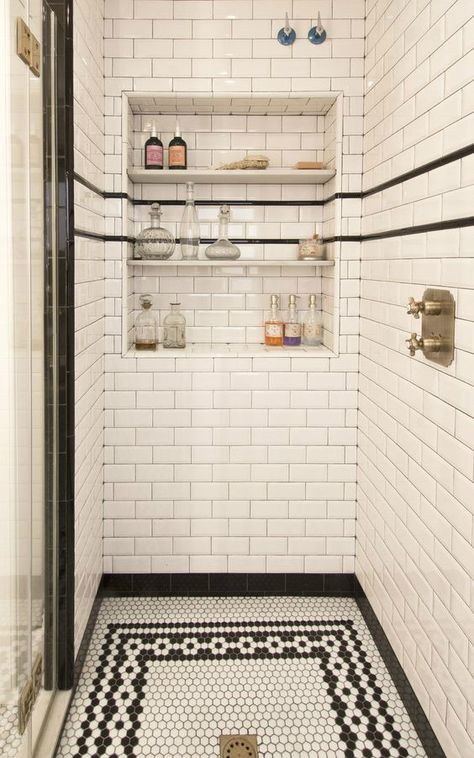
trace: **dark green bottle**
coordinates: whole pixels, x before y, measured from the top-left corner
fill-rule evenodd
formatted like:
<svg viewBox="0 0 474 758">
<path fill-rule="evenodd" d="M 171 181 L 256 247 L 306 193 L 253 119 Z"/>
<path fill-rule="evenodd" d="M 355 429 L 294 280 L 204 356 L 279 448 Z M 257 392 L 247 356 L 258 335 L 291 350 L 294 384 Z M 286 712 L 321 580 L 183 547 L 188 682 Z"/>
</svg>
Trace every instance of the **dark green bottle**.
<svg viewBox="0 0 474 758">
<path fill-rule="evenodd" d="M 168 156 L 168 165 L 170 170 L 183 170 L 187 169 L 187 144 L 182 138 L 178 122 L 176 123 L 175 136 L 169 143 Z"/>
</svg>

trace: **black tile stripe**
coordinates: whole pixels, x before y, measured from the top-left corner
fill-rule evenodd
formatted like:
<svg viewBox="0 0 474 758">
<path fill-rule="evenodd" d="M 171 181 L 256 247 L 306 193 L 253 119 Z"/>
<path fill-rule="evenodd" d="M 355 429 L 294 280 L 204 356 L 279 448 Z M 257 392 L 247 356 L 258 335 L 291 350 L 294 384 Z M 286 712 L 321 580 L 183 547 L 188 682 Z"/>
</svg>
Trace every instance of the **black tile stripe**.
<svg viewBox="0 0 474 758">
<path fill-rule="evenodd" d="M 103 597 L 154 596 L 213 596 L 300 595 L 315 596 L 324 595 L 353 597 L 360 593 L 360 586 L 355 574 L 266 574 L 228 573 L 224 574 L 204 573 L 178 574 L 104 574 L 98 593 Z"/>
<path fill-rule="evenodd" d="M 427 754 L 428 758 L 447 758 L 429 722 L 419 701 L 416 696 L 400 663 L 368 599 L 361 590 L 356 602 L 389 673 Z"/>
<path fill-rule="evenodd" d="M 58 411 L 58 435 L 57 476 L 58 489 L 57 518 L 58 543 L 57 554 L 57 589 L 56 608 L 57 617 L 55 646 L 56 660 L 56 685 L 61 690 L 70 690 L 74 681 L 75 556 L 75 487 L 74 480 L 75 458 L 75 357 L 74 268 L 75 262 L 74 237 L 74 119 L 73 74 L 73 0 L 47 0 L 57 19 L 56 57 L 57 69 L 56 107 L 57 119 L 57 177 L 59 189 L 59 200 L 57 208 L 58 269 L 56 284 L 59 302 L 58 321 L 58 386 L 59 390 Z M 45 87 L 45 105 L 51 104 L 47 86 Z"/>
<path fill-rule="evenodd" d="M 414 178 L 423 174 L 441 167 L 450 163 L 461 159 L 474 153 L 474 143 L 469 145 L 426 163 L 418 167 L 377 185 L 360 193 L 363 198 L 382 191 L 396 185 Z"/>
<path fill-rule="evenodd" d="M 362 199 L 441 167 L 455 161 L 466 157 L 474 153 L 474 144 L 471 144 L 421 165 L 413 169 L 361 192 L 337 192 L 323 200 L 309 201 L 278 201 L 250 200 L 240 201 L 232 200 L 228 201 L 220 200 L 197 200 L 195 205 L 220 205 L 224 203 L 231 205 L 277 205 L 286 206 L 309 205 L 325 205 L 337 199 Z M 73 178 L 103 198 L 122 198 L 127 199 L 135 205 L 146 205 L 159 201 L 147 200 L 135 200 L 126 193 L 103 191 L 79 175 L 75 173 Z M 185 205 L 185 200 L 159 200 L 161 205 Z"/>
</svg>

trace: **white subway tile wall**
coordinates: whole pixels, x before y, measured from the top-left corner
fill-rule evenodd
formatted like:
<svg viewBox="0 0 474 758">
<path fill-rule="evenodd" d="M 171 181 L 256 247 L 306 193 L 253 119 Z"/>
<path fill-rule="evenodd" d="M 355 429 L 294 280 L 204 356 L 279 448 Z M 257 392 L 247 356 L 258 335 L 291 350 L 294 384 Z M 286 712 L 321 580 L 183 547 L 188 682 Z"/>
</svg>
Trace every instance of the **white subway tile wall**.
<svg viewBox="0 0 474 758">
<path fill-rule="evenodd" d="M 104 387 L 105 266 L 103 241 L 77 236 L 75 240 L 75 643 L 76 651 L 81 641 L 102 573 L 103 465 Z M 103 4 L 100 0 L 76 1 L 74 5 L 74 159 L 76 173 L 101 189 L 104 185 L 104 92 L 103 69 Z M 106 227 L 104 198 L 75 181 L 75 227 L 83 231 L 103 234 Z"/>
<path fill-rule="evenodd" d="M 128 303 L 121 303 L 121 244 L 108 242 L 106 246 L 106 313 L 105 516 L 104 570 L 108 572 L 189 571 L 261 571 L 352 572 L 354 567 L 355 467 L 355 429 L 357 404 L 359 256 L 357 243 L 330 246 L 330 256 L 340 258 L 338 276 L 298 276 L 277 266 L 245 276 L 168 269 L 162 277 L 146 267 L 127 278 Z M 361 190 L 363 62 L 363 11 L 360 3 L 324 3 L 321 9 L 329 37 L 320 50 L 304 39 L 317 11 L 309 3 L 287 2 L 280 13 L 274 2 L 129 2 L 105 4 L 106 189 L 122 192 L 121 136 L 122 91 L 167 93 L 322 92 L 334 97 L 344 92 L 342 137 L 337 134 L 334 106 L 326 116 L 184 116 L 179 120 L 190 149 L 190 163 L 204 167 L 243 156 L 248 151 L 268 153 L 275 165 L 291 165 L 300 158 L 324 158 L 334 166 L 341 140 L 348 159 L 341 174 L 324 187 L 298 186 L 204 185 L 195 187 L 198 199 L 315 200 L 339 190 Z M 152 358 L 122 357 L 122 313 L 126 330 L 130 333 L 139 293 L 152 291 L 161 320 L 172 296 L 181 298 L 193 342 L 260 343 L 262 316 L 271 292 L 321 293 L 328 346 L 339 346 L 339 357 L 169 357 Z M 237 237 L 300 239 L 324 222 L 326 234 L 360 233 L 360 202 L 342 209 L 340 200 L 325 207 L 234 206 L 231 234 Z M 296 256 L 296 245 L 242 245 L 243 256 L 264 258 Z M 159 200 L 183 198 L 183 187 L 135 185 L 136 198 Z M 298 38 L 293 48 L 282 48 L 274 38 L 286 10 L 294 15 Z M 204 236 L 215 234 L 216 206 L 199 208 Z M 163 224 L 176 233 L 183 207 L 164 207 Z M 141 164 L 144 133 L 136 134 L 129 153 L 129 163 Z M 174 116 L 156 117 L 165 147 L 173 132 Z M 124 209 L 124 215 L 140 229 L 146 219 L 146 206 Z M 153 117 L 129 115 L 129 134 L 145 128 Z M 122 233 L 122 210 L 110 208 L 116 235 Z"/>
<path fill-rule="evenodd" d="M 253 342 L 265 299 L 276 284 L 285 292 L 284 278 L 265 272 L 254 281 L 212 275 L 189 277 L 171 269 L 164 277 L 128 275 L 126 302 L 122 302 L 122 246 L 117 242 L 102 243 L 78 238 L 77 255 L 78 490 L 77 545 L 78 607 L 77 640 L 81 635 L 100 570 L 101 424 L 104 412 L 104 570 L 108 572 L 337 572 L 354 570 L 357 495 L 357 573 L 449 758 L 463 758 L 472 752 L 472 713 L 468 705 L 468 670 L 472 660 L 472 638 L 469 634 L 474 492 L 473 323 L 472 226 L 369 241 L 359 242 L 344 242 L 330 254 L 339 259 L 337 275 L 314 279 L 325 304 L 325 326 L 339 355 L 304 356 L 122 357 L 122 351 L 142 287 L 152 290 L 159 311 L 167 305 L 162 298 L 181 294 L 190 326 L 219 345 L 219 333 L 233 329 L 238 342 Z M 344 93 L 341 156 L 334 109 L 328 114 L 324 140 L 303 120 L 267 119 L 264 130 L 258 117 L 234 117 L 231 131 L 225 116 L 187 135 L 196 166 L 250 151 L 269 152 L 277 163 L 290 163 L 304 150 L 315 159 L 322 149 L 343 167 L 342 174 L 325 186 L 323 195 L 366 189 L 466 145 L 474 125 L 471 57 L 473 45 L 472 9 L 466 0 L 366 0 L 321 0 L 317 6 L 305 0 L 209 2 L 105 0 L 103 83 L 100 2 L 76 3 L 76 171 L 102 188 L 122 192 L 122 91 L 169 93 Z M 473 158 L 468 157 L 360 200 L 338 200 L 322 208 L 262 207 L 234 210 L 235 235 L 302 237 L 314 223 L 324 225 L 325 235 L 354 235 L 367 234 L 472 215 Z M 407 355 L 404 340 L 416 325 L 403 311 L 407 296 L 419 297 L 427 286 L 450 287 L 456 299 L 456 360 L 445 370 Z M 76 226 L 122 235 L 122 216 L 143 225 L 145 208 L 107 199 L 105 213 L 96 197 L 77 186 Z M 295 187 L 197 187 L 201 199 L 295 199 Z M 319 8 L 329 36 L 324 45 L 311 46 L 305 37 Z M 274 38 L 287 10 L 298 37 L 292 48 L 281 47 Z M 144 200 L 178 198 L 176 187 L 136 187 Z M 200 208 L 204 232 L 213 232 L 215 208 Z M 175 231 L 180 209 L 166 208 L 164 223 Z M 297 199 L 320 198 L 321 189 L 302 187 Z M 102 85 L 105 90 L 105 139 L 102 143 Z M 256 247 L 246 252 L 265 257 L 269 251 Z M 173 127 L 167 122 L 162 131 L 166 143 Z M 356 485 L 357 427 L 359 449 Z M 101 357 L 105 345 L 104 377 Z"/>
<path fill-rule="evenodd" d="M 356 572 L 449 758 L 463 758 L 473 752 L 473 726 L 468 700 L 472 684 L 472 618 L 467 610 L 472 602 L 474 474 L 474 309 L 474 236 L 472 226 L 362 242 L 359 452 Z M 366 189 L 468 144 L 473 131 L 472 65 L 469 61 L 474 43 L 471 3 L 465 1 L 409 3 L 368 0 L 364 156 L 364 185 Z M 368 233 L 472 215 L 472 155 L 365 198 L 363 209 L 363 232 Z M 410 359 L 403 340 L 420 325 L 404 312 L 409 295 L 419 299 L 428 285 L 450 288 L 456 300 L 456 360 L 447 370 L 428 362 L 420 355 Z M 386 20 L 393 11 L 398 23 L 386 25 Z"/>
</svg>

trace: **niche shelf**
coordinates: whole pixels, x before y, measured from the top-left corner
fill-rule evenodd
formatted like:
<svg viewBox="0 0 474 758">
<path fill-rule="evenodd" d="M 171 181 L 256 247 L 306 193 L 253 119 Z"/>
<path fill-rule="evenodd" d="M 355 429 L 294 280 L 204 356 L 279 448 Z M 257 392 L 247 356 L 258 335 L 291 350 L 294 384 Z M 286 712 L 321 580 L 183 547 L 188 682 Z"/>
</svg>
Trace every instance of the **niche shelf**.
<svg viewBox="0 0 474 758">
<path fill-rule="evenodd" d="M 222 260 L 205 260 L 201 259 L 193 260 L 172 259 L 165 260 L 150 260 L 128 259 L 126 265 L 133 266 L 142 266 L 159 268 L 164 267 L 223 267 L 227 268 L 236 267 L 296 267 L 332 267 L 335 265 L 333 260 L 310 261 L 286 260 L 249 260 L 232 260 L 228 261 Z"/>
<path fill-rule="evenodd" d="M 298 240 L 318 231 L 322 237 L 335 238 L 341 233 L 341 203 L 333 200 L 342 189 L 342 127 L 343 97 L 341 93 L 275 93 L 215 95 L 122 92 L 122 169 L 114 188 L 121 197 L 121 290 L 122 355 L 131 358 L 165 360 L 181 358 L 220 357 L 327 358 L 339 353 L 339 282 L 341 274 L 340 242 L 328 243 L 328 260 L 298 261 Z M 163 203 L 163 225 L 177 238 L 182 204 L 185 182 L 196 184 L 196 198 L 202 205 L 243 200 L 257 209 L 235 211 L 233 222 L 241 227 L 233 233 L 235 242 L 242 245 L 242 258 L 231 261 L 205 259 L 202 242 L 198 260 L 182 260 L 179 247 L 173 257 L 165 261 L 133 259 L 133 240 L 148 219 L 143 206 L 152 201 Z M 319 347 L 272 348 L 261 344 L 263 322 L 271 291 L 280 295 L 283 310 L 289 291 L 299 295 L 302 309 L 309 293 L 317 294 L 322 312 L 324 344 Z M 134 323 L 139 306 L 139 294 L 146 291 L 151 293 L 161 337 L 163 319 L 171 299 L 180 299 L 188 324 L 188 346 L 183 350 L 136 351 L 133 346 Z M 172 136 L 177 114 L 188 143 L 190 169 L 148 171 L 142 167 L 145 134 L 154 119 L 165 147 Z M 233 170 L 193 167 L 215 166 L 242 158 L 246 152 L 268 154 L 271 168 L 260 170 Z M 202 238 L 214 237 L 218 210 L 214 215 L 206 208 L 200 217 Z M 299 160 L 321 162 L 325 169 L 291 169 Z M 282 206 L 281 216 L 277 208 L 267 213 L 266 206 Z"/>
<path fill-rule="evenodd" d="M 134 183 L 147 184 L 182 184 L 190 181 L 199 184 L 319 184 L 324 184 L 335 176 L 335 171 L 327 169 L 314 169 L 302 170 L 287 168 L 256 170 L 234 170 L 198 169 L 176 170 L 165 169 L 159 170 L 148 170 L 141 168 L 133 168 L 128 171 L 128 178 Z"/>
</svg>

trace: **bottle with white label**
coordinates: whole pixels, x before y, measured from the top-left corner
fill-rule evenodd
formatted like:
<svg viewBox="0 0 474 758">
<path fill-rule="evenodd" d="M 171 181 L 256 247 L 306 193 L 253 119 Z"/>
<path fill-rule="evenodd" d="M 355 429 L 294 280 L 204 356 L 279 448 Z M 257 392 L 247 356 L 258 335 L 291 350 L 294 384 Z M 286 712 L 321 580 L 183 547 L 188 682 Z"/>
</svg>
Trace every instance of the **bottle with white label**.
<svg viewBox="0 0 474 758">
<path fill-rule="evenodd" d="M 283 330 L 284 326 L 279 311 L 279 296 L 274 294 L 275 295 L 271 295 L 271 303 L 270 310 L 265 321 L 264 330 L 264 337 L 265 345 L 278 347 L 283 345 Z"/>
<path fill-rule="evenodd" d="M 163 145 L 161 141 L 157 136 L 155 123 L 153 123 L 150 138 L 145 142 L 144 151 L 144 163 L 145 169 L 152 170 L 159 170 L 163 169 Z"/>
<path fill-rule="evenodd" d="M 321 344 L 322 340 L 322 329 L 321 316 L 316 307 L 316 295 L 312 294 L 309 297 L 308 311 L 305 315 L 303 326 L 303 344 L 309 346 L 317 346 Z"/>
<path fill-rule="evenodd" d="M 288 313 L 284 326 L 284 336 L 283 343 L 287 346 L 299 346 L 301 343 L 301 325 L 298 318 L 296 303 L 296 295 L 293 294 L 289 296 Z"/>
</svg>

